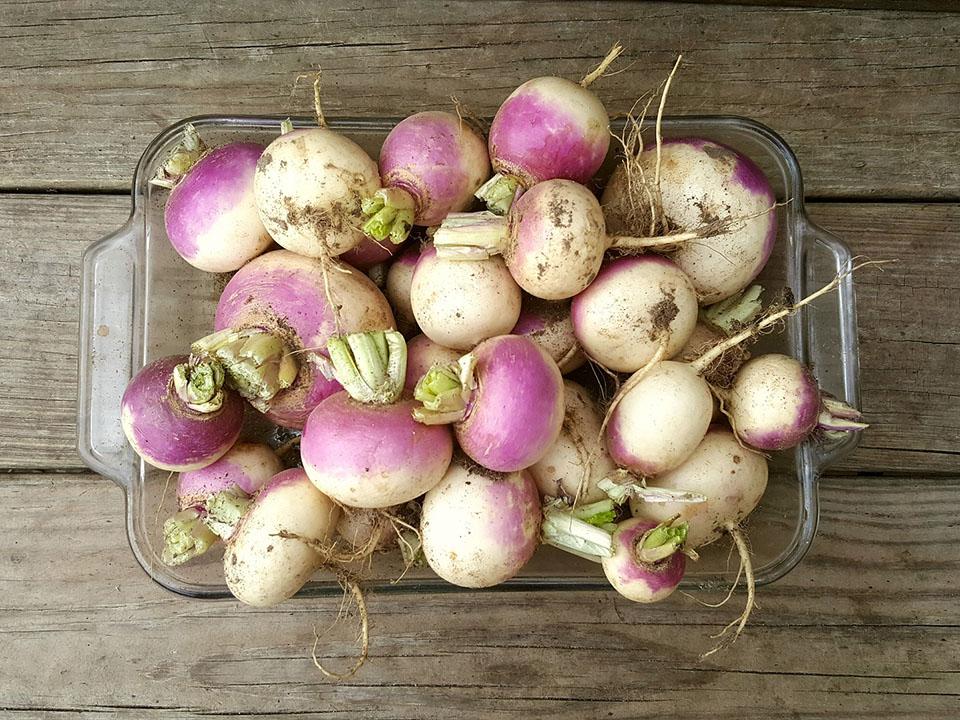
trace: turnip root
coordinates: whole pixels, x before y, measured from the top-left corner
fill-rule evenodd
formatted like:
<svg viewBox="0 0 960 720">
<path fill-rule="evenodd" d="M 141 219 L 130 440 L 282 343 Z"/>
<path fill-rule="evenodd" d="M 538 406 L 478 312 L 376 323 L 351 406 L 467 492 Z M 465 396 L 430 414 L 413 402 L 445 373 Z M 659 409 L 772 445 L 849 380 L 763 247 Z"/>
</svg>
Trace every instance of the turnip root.
<svg viewBox="0 0 960 720">
<path fill-rule="evenodd" d="M 429 424 L 453 423 L 458 445 L 473 460 L 488 469 L 500 472 L 512 472 L 526 468 L 542 459 L 559 435 L 564 415 L 562 377 L 556 365 L 546 352 L 525 336 L 505 335 L 486 340 L 452 367 L 434 367 L 418 383 L 413 396 L 424 404 L 415 410 L 416 420 Z"/>
<path fill-rule="evenodd" d="M 522 301 L 520 317 L 510 334 L 524 335 L 532 339 L 545 350 L 554 360 L 563 374 L 571 372 L 582 366 L 586 361 L 586 357 L 580 349 L 574 334 L 569 302 L 559 301 L 546 301 L 526 295 Z"/>
<path fill-rule="evenodd" d="M 692 333 L 697 321 L 698 304 L 693 288 L 685 274 L 667 259 L 657 255 L 618 258 L 605 266 L 593 283 L 572 301 L 571 314 L 575 335 L 587 355 L 609 369 L 622 372 L 636 371 L 650 361 L 661 345 L 665 343 L 664 356 L 671 357 L 683 347 Z"/>
<path fill-rule="evenodd" d="M 420 244 L 415 240 L 413 245 L 405 250 L 392 261 L 387 272 L 384 292 L 394 312 L 397 322 L 397 329 L 406 335 L 416 329 L 417 325 L 411 302 L 411 288 L 415 269 L 421 253 Z"/>
<path fill-rule="evenodd" d="M 811 371 L 795 359 L 781 354 L 765 354 L 751 359 L 740 368 L 730 389 L 723 392 L 725 407 L 737 436 L 745 443 L 757 449 L 771 451 L 787 449 L 798 445 L 820 427 L 829 432 L 842 434 L 860 430 L 866 427 L 859 412 L 832 398 L 823 398 Z"/>
<path fill-rule="evenodd" d="M 670 257 L 691 279 L 702 304 L 712 304 L 735 294 L 751 283 L 769 259 L 777 233 L 777 218 L 774 193 L 762 171 L 747 157 L 724 145 L 700 138 L 663 140 L 659 149 L 649 149 L 627 159 L 613 174 L 601 198 L 608 232 L 618 235 L 658 235 L 677 244 Z"/>
<path fill-rule="evenodd" d="M 541 514 L 540 501 L 535 484 L 526 471 L 498 474 L 459 460 L 453 463 L 442 480 L 425 495 L 422 509 L 421 530 L 425 558 L 435 573 L 448 582 L 464 587 L 478 588 L 496 585 L 514 576 L 529 560 L 538 546 Z"/>
<path fill-rule="evenodd" d="M 672 524 L 672 518 L 661 524 L 636 518 L 631 518 L 618 523 L 612 535 L 613 554 L 600 560 L 604 573 L 611 584 L 621 595 L 635 602 L 652 603 L 665 599 L 676 589 L 685 574 L 686 558 L 680 550 L 685 541 L 687 530 L 686 523 Z"/>
<path fill-rule="evenodd" d="M 508 211 L 517 194 L 543 181 L 560 178 L 586 183 L 594 176 L 604 161 L 610 142 L 608 115 L 602 103 L 587 88 L 621 52 L 622 48 L 618 44 L 610 52 L 598 70 L 585 77 L 579 84 L 557 77 L 540 77 L 525 82 L 512 93 L 499 108 L 490 127 L 488 144 L 491 163 L 496 174 L 477 191 L 477 197 L 485 201 L 489 209 L 501 216 Z"/>
<path fill-rule="evenodd" d="M 412 395 L 420 379 L 434 366 L 448 366 L 456 363 L 463 354 L 459 351 L 439 345 L 425 335 L 421 334 L 414 337 L 407 343 L 407 364 L 406 377 L 404 383 L 404 391 Z"/>
<path fill-rule="evenodd" d="M 378 240 L 393 243 L 403 242 L 413 225 L 428 226 L 438 224 L 450 213 L 465 210 L 472 202 L 474 193 L 489 176 L 490 166 L 483 137 L 459 117 L 448 112 L 428 111 L 409 116 L 396 125 L 384 140 L 379 157 L 379 169 L 383 188 L 363 201 L 363 213 L 369 217 L 363 227 L 364 232 Z"/>
<path fill-rule="evenodd" d="M 217 461 L 200 469 L 181 473 L 178 482 L 178 512 L 164 523 L 164 546 L 162 557 L 164 563 L 173 566 L 181 564 L 203 553 L 220 538 L 228 539 L 248 506 L 251 497 L 272 477 L 283 469 L 280 460 L 269 446 L 259 443 L 236 442 L 230 450 Z"/>
<path fill-rule="evenodd" d="M 231 593 L 244 604 L 260 607 L 273 606 L 293 596 L 325 562 L 324 556 L 309 544 L 284 534 L 305 538 L 322 543 L 333 536 L 340 516 L 339 507 L 313 485 L 302 469 L 290 469 L 275 475 L 258 495 L 240 522 L 227 545 L 223 560 L 226 583 Z"/>
<path fill-rule="evenodd" d="M 602 500 L 607 496 L 597 487 L 597 483 L 616 468 L 600 441 L 602 416 L 595 402 L 583 387 L 569 380 L 564 380 L 565 411 L 560 435 L 541 460 L 531 466 L 529 471 L 543 497 L 564 498 L 573 504 L 592 503 Z"/>
<path fill-rule="evenodd" d="M 191 349 L 195 355 L 215 359 L 222 363 L 234 387 L 270 420 L 284 427 L 301 429 L 311 410 L 322 400 L 341 388 L 331 376 L 325 351 L 327 340 L 336 333 L 388 329 L 394 327 L 394 319 L 386 299 L 366 276 L 344 264 L 304 257 L 285 250 L 277 250 L 258 257 L 239 270 L 228 283 L 219 300 L 215 320 L 215 333 L 194 343 Z"/>
<path fill-rule="evenodd" d="M 304 467 L 312 482 L 323 492 L 342 504 L 358 508 L 384 508 L 407 502 L 421 495 L 440 481 L 450 464 L 453 447 L 450 429 L 442 425 L 427 426 L 413 420 L 413 410 L 418 404 L 412 400 L 400 400 L 406 369 L 406 348 L 402 336 L 396 331 L 360 333 L 330 340 L 328 346 L 336 377 L 346 390 L 324 399 L 311 413 L 306 423 L 301 441 L 301 455 Z"/>
<path fill-rule="evenodd" d="M 192 266 L 208 272 L 228 272 L 236 270 L 269 247 L 271 238 L 259 217 L 253 191 L 253 181 L 258 159 L 264 147 L 251 143 L 231 143 L 203 153 L 189 169 L 179 168 L 183 172 L 176 178 L 164 208 L 164 219 L 167 236 L 175 250 Z M 197 132 L 188 125 L 187 132 Z"/>
<path fill-rule="evenodd" d="M 356 246 L 365 237 L 360 229 L 363 222 L 361 199 L 370 196 L 381 187 L 377 165 L 356 142 L 324 127 L 287 131 L 272 142 L 259 158 L 254 183 L 254 190 L 259 213 L 265 227 L 280 246 L 299 254 L 316 258 L 337 256 Z"/>
<path fill-rule="evenodd" d="M 230 449 L 238 438 L 243 420 L 244 406 L 242 399 L 225 385 L 223 369 L 217 364 L 205 362 L 185 356 L 171 356 L 157 360 L 141 369 L 128 384 L 121 399 L 121 424 L 129 443 L 144 461 L 160 469 L 180 472 L 200 469 L 216 461 Z"/>
<path fill-rule="evenodd" d="M 487 338 L 508 333 L 516 324 L 521 309 L 521 293 L 501 258 L 497 257 L 470 262 L 460 262 L 438 257 L 435 248 L 428 246 L 423 249 L 414 272 L 410 293 L 411 306 L 417 323 L 425 335 L 438 344 L 460 350 L 468 350 Z"/>
</svg>

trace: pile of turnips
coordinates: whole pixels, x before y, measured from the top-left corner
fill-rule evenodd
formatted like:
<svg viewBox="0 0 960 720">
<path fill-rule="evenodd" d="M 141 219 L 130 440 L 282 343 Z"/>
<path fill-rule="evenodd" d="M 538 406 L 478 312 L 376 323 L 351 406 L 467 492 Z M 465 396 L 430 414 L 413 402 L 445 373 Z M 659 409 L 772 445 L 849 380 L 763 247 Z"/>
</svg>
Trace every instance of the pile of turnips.
<svg viewBox="0 0 960 720">
<path fill-rule="evenodd" d="M 764 495 L 768 473 L 766 453 L 791 448 L 812 437 L 857 431 L 865 427 L 858 412 L 821 392 L 810 370 L 788 355 L 749 355 L 742 346 L 836 284 L 796 303 L 775 302 L 762 309 L 754 281 L 772 252 L 778 226 L 775 194 L 751 158 L 708 138 L 673 138 L 641 146 L 638 120 L 600 197 L 598 171 L 611 149 L 609 113 L 589 88 L 595 72 L 579 83 L 556 77 L 534 78 L 513 91 L 496 113 L 487 137 L 458 113 L 423 111 L 396 124 L 374 160 L 352 139 L 324 125 L 294 129 L 288 121 L 268 146 L 235 142 L 210 149 L 191 127 L 155 180 L 170 190 L 165 209 L 166 236 L 184 260 L 202 271 L 234 273 L 221 294 L 209 331 L 180 356 L 156 359 L 133 378 L 122 398 L 122 425 L 132 447 L 151 466 L 180 473 L 177 511 L 164 525 L 163 561 L 174 566 L 221 546 L 227 587 L 244 603 L 267 607 L 292 596 L 315 574 L 358 577 L 372 552 L 396 552 L 397 575 L 423 561 L 440 577 L 461 587 L 486 588 L 516 576 L 542 544 L 597 562 L 616 592 L 638 602 L 660 601 L 674 592 L 699 547 L 732 535 L 752 589 L 752 575 L 741 525 Z M 299 458 L 247 437 L 243 419 L 258 414 L 299 439 Z M 594 381 L 593 367 L 616 379 L 612 396 Z"/>
</svg>

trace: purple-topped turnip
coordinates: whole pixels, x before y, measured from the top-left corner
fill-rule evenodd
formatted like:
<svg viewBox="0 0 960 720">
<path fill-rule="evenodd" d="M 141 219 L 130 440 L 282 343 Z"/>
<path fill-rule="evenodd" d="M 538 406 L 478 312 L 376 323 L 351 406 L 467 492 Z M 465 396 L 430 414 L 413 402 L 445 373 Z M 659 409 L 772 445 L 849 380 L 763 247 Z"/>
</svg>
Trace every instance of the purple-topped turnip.
<svg viewBox="0 0 960 720">
<path fill-rule="evenodd" d="M 367 273 L 377 265 L 388 261 L 400 250 L 400 246 L 389 242 L 381 242 L 369 237 L 364 237 L 358 244 L 338 257 L 339 260 Z"/>
<path fill-rule="evenodd" d="M 414 412 L 418 421 L 430 424 L 452 423 L 459 446 L 473 460 L 488 469 L 500 472 L 512 472 L 526 468 L 543 458 L 559 435 L 564 415 L 563 380 L 556 364 L 547 353 L 529 338 L 513 335 L 504 335 L 485 340 L 453 366 L 435 366 L 418 383 L 413 396 L 424 404 Z"/>
<path fill-rule="evenodd" d="M 331 257 L 339 255 L 356 246 L 363 239 L 361 199 L 372 195 L 381 187 L 377 165 L 359 145 L 342 135 L 325 127 L 289 130 L 276 139 L 265 149 L 258 162 L 254 183 L 255 196 L 261 220 L 275 241 L 284 248 L 308 257 Z"/>
<path fill-rule="evenodd" d="M 238 438 L 243 420 L 244 406 L 242 399 L 224 384 L 224 372 L 220 365 L 182 356 L 171 356 L 157 360 L 141 369 L 126 387 L 121 402 L 121 424 L 129 443 L 144 461 L 160 469 L 180 472 L 200 469 L 216 461 L 230 449 Z"/>
<path fill-rule="evenodd" d="M 479 588 L 497 585 L 516 575 L 532 556 L 538 546 L 541 516 L 540 501 L 536 486 L 527 472 L 495 473 L 457 458 L 440 482 L 426 494 L 423 503 L 420 527 L 425 558 L 435 573 L 448 582 L 462 587 Z"/>
<path fill-rule="evenodd" d="M 441 345 L 460 350 L 469 350 L 485 339 L 510 332 L 519 317 L 521 305 L 521 292 L 501 258 L 494 257 L 468 262 L 439 258 L 434 247 L 428 245 L 422 251 L 416 266 L 411 284 L 410 297 L 413 314 L 423 333 Z"/>
<path fill-rule="evenodd" d="M 228 452 L 215 462 L 201 469 L 183 472 L 179 476 L 177 497 L 179 511 L 164 523 L 164 547 L 161 558 L 167 565 L 179 565 L 203 553 L 219 538 L 228 539 L 249 505 L 251 496 L 257 493 L 268 480 L 283 469 L 282 463 L 270 447 L 260 443 L 236 442 Z"/>
<path fill-rule="evenodd" d="M 440 223 L 449 213 L 463 211 L 473 202 L 473 195 L 489 176 L 490 166 L 484 138 L 461 118 L 448 112 L 428 111 L 409 116 L 396 125 L 384 140 L 379 157 L 380 176 L 383 187 L 371 196 L 363 198 L 363 213 L 369 217 L 362 230 L 375 239 L 392 243 L 402 243 L 412 226 L 431 226 Z"/>
<path fill-rule="evenodd" d="M 414 400 L 400 400 L 406 371 L 406 347 L 402 336 L 397 331 L 360 333 L 333 338 L 327 344 L 336 377 L 346 390 L 326 398 L 312 411 L 306 423 L 301 441 L 301 457 L 308 476 L 321 491 L 342 504 L 360 508 L 384 508 L 414 500 L 441 480 L 451 461 L 453 445 L 450 429 L 441 425 L 426 426 L 413 419 L 413 411 L 417 404 Z"/>
<path fill-rule="evenodd" d="M 192 266 L 208 272 L 228 272 L 236 270 L 268 248 L 272 241 L 258 214 L 254 193 L 254 175 L 263 146 L 252 143 L 231 143 L 199 154 L 190 165 L 181 161 L 175 175 L 172 170 L 165 173 L 166 182 L 154 180 L 154 184 L 170 185 L 172 189 L 165 205 L 164 218 L 167 236 L 174 249 Z M 197 133 L 189 124 L 185 130 L 186 135 Z"/>
<path fill-rule="evenodd" d="M 323 543 L 334 536 L 340 514 L 339 507 L 315 487 L 302 469 L 292 469 L 276 474 L 260 492 L 241 520 L 227 545 L 223 560 L 224 574 L 229 591 L 244 604 L 260 607 L 273 606 L 293 596 L 325 562 L 324 556 L 313 544 Z"/>
<path fill-rule="evenodd" d="M 774 192 L 761 169 L 748 157 L 725 145 L 701 138 L 683 138 L 662 141 L 658 173 L 656 149 L 648 149 L 627 160 L 633 165 L 629 171 L 623 164 L 613 174 L 601 198 L 608 231 L 617 235 L 659 235 L 678 244 L 669 254 L 679 267 L 690 276 L 702 304 L 712 304 L 735 294 L 751 283 L 769 259 L 777 233 L 777 217 Z"/>
<path fill-rule="evenodd" d="M 749 360 L 740 368 L 730 388 L 722 393 L 725 403 L 725 407 L 737 436 L 745 443 L 760 450 L 770 451 L 783 450 L 800 444 L 818 428 L 829 434 L 841 436 L 846 433 L 858 431 L 867 427 L 858 411 L 830 396 L 823 396 L 811 371 L 794 358 L 779 354 L 764 354 Z"/>
<path fill-rule="evenodd" d="M 613 554 L 601 560 L 604 573 L 611 584 L 621 595 L 635 602 L 651 603 L 660 601 L 672 594 L 684 576 L 687 558 L 680 550 L 684 545 L 687 534 L 687 525 L 684 521 L 674 525 L 672 519 L 661 524 L 636 518 L 630 518 L 619 523 L 612 535 Z"/>
<path fill-rule="evenodd" d="M 239 270 L 227 284 L 218 303 L 215 320 L 215 333 L 194 343 L 192 349 L 196 356 L 216 358 L 223 365 L 234 387 L 272 421 L 285 427 L 300 429 L 312 409 L 322 400 L 340 389 L 330 370 L 326 352 L 327 339 L 339 333 L 393 328 L 394 320 L 386 299 L 365 275 L 344 264 L 301 256 L 285 250 L 277 250 L 258 257 Z"/>
</svg>

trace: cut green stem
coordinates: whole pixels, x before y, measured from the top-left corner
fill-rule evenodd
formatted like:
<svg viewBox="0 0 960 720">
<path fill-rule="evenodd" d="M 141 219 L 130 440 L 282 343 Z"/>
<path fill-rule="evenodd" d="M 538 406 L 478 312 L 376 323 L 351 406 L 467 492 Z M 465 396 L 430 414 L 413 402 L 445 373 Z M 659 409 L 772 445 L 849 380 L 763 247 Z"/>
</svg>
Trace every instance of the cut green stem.
<svg viewBox="0 0 960 720">
<path fill-rule="evenodd" d="M 214 359 L 221 364 L 234 388 L 255 407 L 262 411 L 266 409 L 270 400 L 280 391 L 290 386 L 296 378 L 299 368 L 297 361 L 282 341 L 271 333 L 257 329 L 239 330 L 226 329 L 207 336 L 193 343 L 191 350 L 194 356 L 205 359 Z"/>
<path fill-rule="evenodd" d="M 476 191 L 475 197 L 483 201 L 491 212 L 501 216 L 506 215 L 509 211 L 518 193 L 520 184 L 517 178 L 496 173 Z"/>
<path fill-rule="evenodd" d="M 413 225 L 416 213 L 416 201 L 410 193 L 398 186 L 379 189 L 373 196 L 362 201 L 360 210 L 369 218 L 363 226 L 363 232 L 378 241 L 388 240 L 396 245 L 405 241 Z"/>
<path fill-rule="evenodd" d="M 239 522 L 252 504 L 252 499 L 244 493 L 238 489 L 222 490 L 208 499 L 206 505 L 206 514 L 205 523 L 212 531 L 225 540 L 231 537 Z"/>
<path fill-rule="evenodd" d="M 414 399 L 422 403 L 422 407 L 415 408 L 413 412 L 414 419 L 424 424 L 446 424 L 462 420 L 466 413 L 467 404 L 477 384 L 474 375 L 476 359 L 472 353 L 468 353 L 452 364 L 434 366 L 419 380 L 414 390 Z"/>
<path fill-rule="evenodd" d="M 201 139 L 196 129 L 192 124 L 188 123 L 184 128 L 183 138 L 173 149 L 165 162 L 159 167 L 149 183 L 153 185 L 169 189 L 174 187 L 185 174 L 207 153 L 208 149 Z"/>
<path fill-rule="evenodd" d="M 190 361 L 176 365 L 173 371 L 173 380 L 174 390 L 187 407 L 199 413 L 210 413 L 218 411 L 221 407 L 224 399 L 223 386 L 225 379 L 224 368 L 215 360 L 200 360 L 191 356 Z"/>
<path fill-rule="evenodd" d="M 700 313 L 701 321 L 725 335 L 729 336 L 755 320 L 763 309 L 760 299 L 763 289 L 760 285 L 753 285 L 738 294 L 720 302 L 702 309 Z"/>
<path fill-rule="evenodd" d="M 687 536 L 688 524 L 684 522 L 673 525 L 679 516 L 675 516 L 645 532 L 638 541 L 636 547 L 636 557 L 639 562 L 650 564 L 664 560 L 680 550 Z"/>
<path fill-rule="evenodd" d="M 597 482 L 597 487 L 606 494 L 611 501 L 619 505 L 632 498 L 651 503 L 664 503 L 671 502 L 689 504 L 706 503 L 707 497 L 699 493 L 656 487 L 648 487 L 642 482 L 635 482 L 630 474 L 621 470 Z M 626 476 L 627 482 L 616 482 L 613 477 L 623 480 Z"/>
<path fill-rule="evenodd" d="M 219 539 L 204 523 L 201 512 L 193 507 L 177 513 L 165 521 L 163 528 L 164 536 L 164 545 L 161 556 L 162 561 L 167 565 L 172 566 L 180 565 L 204 553 Z"/>
<path fill-rule="evenodd" d="M 438 256 L 456 260 L 470 260 L 487 258 L 501 253 L 508 232 L 507 219 L 490 212 L 478 212 L 474 213 L 450 213 L 434 234 L 433 240 Z"/>
<path fill-rule="evenodd" d="M 358 333 L 334 337 L 329 340 L 327 346 L 335 377 L 352 398 L 360 402 L 374 404 L 390 404 L 399 399 L 403 388 L 406 370 L 406 344 L 402 335 L 395 330 Z"/>
<path fill-rule="evenodd" d="M 595 562 L 600 562 L 602 558 L 613 556 L 612 533 L 578 518 L 568 510 L 548 505 L 545 509 L 541 529 L 542 542 Z"/>
<path fill-rule="evenodd" d="M 573 516 L 590 524 L 598 527 L 602 527 L 614 521 L 616 517 L 617 511 L 615 503 L 610 499 L 606 499 L 574 508 L 571 512 Z"/>
</svg>

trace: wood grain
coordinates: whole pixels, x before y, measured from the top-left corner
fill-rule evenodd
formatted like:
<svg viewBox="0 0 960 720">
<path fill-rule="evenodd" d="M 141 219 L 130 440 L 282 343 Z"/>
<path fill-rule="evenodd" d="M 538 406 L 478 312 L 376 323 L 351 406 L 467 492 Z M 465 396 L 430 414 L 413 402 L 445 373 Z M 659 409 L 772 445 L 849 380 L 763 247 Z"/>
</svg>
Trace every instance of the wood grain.
<svg viewBox="0 0 960 720">
<path fill-rule="evenodd" d="M 860 330 L 863 409 L 872 424 L 858 451 L 835 470 L 846 472 L 957 472 L 960 443 L 960 417 L 956 399 L 960 394 L 960 380 L 950 369 L 960 365 L 960 291 L 960 255 L 956 251 L 956 228 L 960 222 L 960 206 L 949 204 L 823 204 L 812 206 L 813 218 L 845 239 L 857 253 L 879 258 L 897 257 L 902 261 L 883 272 L 864 271 L 857 279 Z M 128 199 L 114 196 L 0 195 L 0 278 L 0 316 L 8 319 L 0 328 L 0 360 L 5 370 L 0 379 L 0 469 L 62 469 L 82 466 L 75 452 L 76 356 L 80 254 L 86 244 L 122 224 L 129 209 Z"/>
<path fill-rule="evenodd" d="M 428 13 L 415 3 L 380 2 L 360 8 L 351 3 L 243 3 L 216 17 L 188 0 L 131 6 L 122 0 L 71 0 L 63 2 L 5 2 L 0 18 L 0 189 L 125 189 L 143 146 L 168 123 L 195 114 L 304 114 L 312 106 L 305 86 L 291 97 L 295 75 L 322 66 L 325 75 L 324 102 L 328 116 L 401 114 L 450 105 L 450 95 L 458 96 L 479 114 L 491 114 L 513 88 L 530 77 L 551 73 L 578 79 L 618 39 L 627 49 L 619 75 L 597 83 L 596 90 L 611 112 L 622 112 L 664 78 L 678 51 L 687 59 L 671 93 L 671 113 L 738 114 L 755 118 L 778 130 L 796 150 L 806 174 L 808 192 L 821 197 L 957 198 L 960 179 L 957 127 L 960 120 L 960 16 L 872 9 L 784 8 L 654 3 L 541 2 L 533 12 L 524 2 L 432 3 Z"/>
<path fill-rule="evenodd" d="M 0 506 L 5 508 L 6 549 L 0 556 L 0 633 L 9 661 L 0 665 L 0 705 L 5 716 L 34 717 L 40 711 L 96 713 L 98 717 L 234 714 L 246 717 L 493 718 L 524 712 L 531 717 L 586 718 L 637 718 L 651 709 L 695 718 L 898 717 L 908 712 L 915 718 L 948 717 L 960 698 L 960 681 L 954 661 L 960 652 L 960 527 L 952 520 L 960 479 L 864 478 L 869 493 L 854 478 L 823 480 L 821 531 L 805 561 L 782 581 L 761 590 L 760 605 L 745 636 L 729 651 L 700 663 L 696 655 L 712 644 L 708 636 L 735 613 L 740 598 L 721 610 L 707 609 L 680 595 L 654 607 L 631 604 L 612 593 L 478 593 L 442 595 L 372 595 L 369 599 L 372 627 L 371 660 L 354 679 L 338 685 L 323 679 L 308 660 L 313 626 L 324 629 L 335 617 L 339 602 L 333 598 L 294 600 L 270 611 L 246 608 L 233 601 L 200 601 L 174 596 L 148 580 L 125 544 L 121 491 L 94 475 L 13 475 L 0 485 Z M 352 631 L 344 624 L 329 634 L 320 651 L 332 663 L 347 663 Z"/>
</svg>

